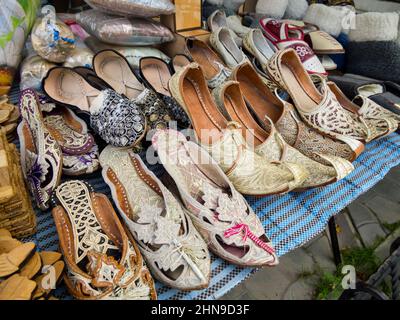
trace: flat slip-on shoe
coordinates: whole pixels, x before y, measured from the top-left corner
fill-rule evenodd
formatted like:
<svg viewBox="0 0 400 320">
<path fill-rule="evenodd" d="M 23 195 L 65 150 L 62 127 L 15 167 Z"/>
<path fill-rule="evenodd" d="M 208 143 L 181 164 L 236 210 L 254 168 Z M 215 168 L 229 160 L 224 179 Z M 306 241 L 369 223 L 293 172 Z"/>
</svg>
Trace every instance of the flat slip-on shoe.
<svg viewBox="0 0 400 320">
<path fill-rule="evenodd" d="M 168 127 L 168 123 L 172 120 L 171 114 L 162 101 L 160 100 L 155 91 L 150 88 L 146 88 L 142 80 L 135 72 L 125 57 L 116 51 L 110 49 L 108 50 L 102 50 L 94 55 L 92 65 L 97 76 L 106 82 L 114 90 L 118 93 L 123 95 L 139 106 L 146 117 L 148 125 L 150 129 L 158 129 Z"/>
<path fill-rule="evenodd" d="M 63 106 L 55 106 L 54 104 L 46 104 L 46 109 L 50 105 L 54 107 L 50 110 L 42 110 L 44 122 L 47 128 L 59 144 L 63 152 L 72 155 L 78 155 L 83 154 L 92 149 L 95 143 L 92 135 L 88 133 L 86 123 L 75 115 L 74 112 Z"/>
<path fill-rule="evenodd" d="M 256 72 L 257 72 L 261 79 L 264 83 L 269 89 L 272 92 L 280 88 L 275 82 L 270 79 L 270 78 L 265 72 L 259 62 L 254 56 L 252 60 L 251 58 L 251 62 L 252 66 Z M 247 65 L 247 63 L 245 63 L 241 65 Z M 232 78 L 232 77 L 233 76 L 229 77 Z"/>
<path fill-rule="evenodd" d="M 210 93 L 201 68 L 198 64 L 193 63 L 174 75 L 169 82 L 170 91 L 185 109 L 191 120 L 197 140 L 211 155 L 217 162 L 232 182 L 236 189 L 240 192 L 247 195 L 264 195 L 287 192 L 294 189 L 300 185 L 306 177 L 303 168 L 293 164 L 283 163 L 270 163 L 249 148 L 236 123 L 231 123 L 219 110 Z"/>
<path fill-rule="evenodd" d="M 52 213 L 58 233 L 60 247 L 63 255 L 67 270 L 64 276 L 64 281 L 69 291 L 75 298 L 83 300 L 115 299 L 122 300 L 143 300 L 156 299 L 156 292 L 153 280 L 134 241 L 127 235 L 107 197 L 103 194 L 95 193 L 92 187 L 82 181 L 70 180 L 60 185 L 52 196 Z"/>
<path fill-rule="evenodd" d="M 297 27 L 281 21 L 269 18 L 264 18 L 259 20 L 259 25 L 265 37 L 280 50 L 291 48 L 295 50 L 303 65 L 309 74 L 318 74 L 324 76 L 328 75 L 317 56 L 308 44 L 304 40 L 304 33 L 300 27 Z"/>
<path fill-rule="evenodd" d="M 190 121 L 187 115 L 181 106 L 175 100 L 171 95 L 168 88 L 168 82 L 172 75 L 171 73 L 170 66 L 163 60 L 159 58 L 155 57 L 142 57 L 139 61 L 139 69 L 140 75 L 147 87 L 151 89 L 152 91 L 157 93 L 160 98 L 163 102 L 165 106 L 173 116 L 180 126 L 185 128 L 190 126 Z"/>
<path fill-rule="evenodd" d="M 262 67 L 264 69 L 269 60 L 274 54 L 276 52 L 276 48 L 266 39 L 260 29 L 253 29 L 243 38 L 243 47 L 256 58 Z"/>
<path fill-rule="evenodd" d="M 272 80 L 274 81 L 289 93 L 297 110 L 304 122 L 308 125 L 324 134 L 328 134 L 334 138 L 359 140 L 363 142 L 367 141 L 368 137 L 368 133 L 364 124 L 354 119 L 341 105 L 337 100 L 334 94 L 329 88 L 324 79 L 320 78 L 321 83 L 320 90 L 317 89 L 301 62 L 296 52 L 292 49 L 286 49 L 276 53 L 269 61 L 267 68 Z"/>
<path fill-rule="evenodd" d="M 308 157 L 314 160 L 328 165 L 329 164 L 317 154 L 339 157 L 350 161 L 354 161 L 364 149 L 364 145 L 359 141 L 352 139 L 346 139 L 342 141 L 334 139 L 322 134 L 306 125 L 301 119 L 294 107 L 288 102 L 281 99 L 270 91 L 263 80 L 247 62 L 235 68 L 232 72 L 231 79 L 238 82 L 244 99 L 247 106 L 258 122 L 262 125 L 269 125 L 265 118 L 266 116 L 274 122 L 274 125 L 287 143 Z"/>
<path fill-rule="evenodd" d="M 51 194 L 60 182 L 63 164 L 62 151 L 57 141 L 52 135 L 44 123 L 39 100 L 35 92 L 30 89 L 26 89 L 21 94 L 19 107 L 22 119 L 18 127 L 18 134 L 21 146 L 21 163 L 22 169 L 25 179 L 38 207 L 42 210 L 47 210 Z"/>
<path fill-rule="evenodd" d="M 345 51 L 343 47 L 336 39 L 326 32 L 320 30 L 316 30 L 306 33 L 305 34 L 304 39 L 310 46 L 317 55 L 345 54 Z"/>
<path fill-rule="evenodd" d="M 43 82 L 43 88 L 46 94 L 55 102 L 72 108 L 76 108 L 90 114 L 90 124 L 93 130 L 106 142 L 115 146 L 122 147 L 133 147 L 140 143 L 145 135 L 147 126 L 146 118 L 141 111 L 139 106 L 127 98 L 108 88 L 101 90 L 96 88 L 87 82 L 82 76 L 72 69 L 61 67 L 57 67 L 50 70 Z"/>
<path fill-rule="evenodd" d="M 354 170 L 353 165 L 347 160 L 337 157 L 319 154 L 320 157 L 330 164 L 324 165 L 311 159 L 304 155 L 299 151 L 287 144 L 276 129 L 272 120 L 265 116 L 265 124 L 262 128 L 253 117 L 246 105 L 238 82 L 230 81 L 220 88 L 213 92 L 215 99 L 221 110 L 224 110 L 230 120 L 238 122 L 241 126 L 243 131 L 243 135 L 249 134 L 253 134 L 254 148 L 255 152 L 260 155 L 271 161 L 287 163 L 293 163 L 303 167 L 307 171 L 308 176 L 304 181 L 299 188 L 300 189 L 324 186 L 338 181 L 342 179 Z"/>
<path fill-rule="evenodd" d="M 178 71 L 192 62 L 192 59 L 188 56 L 184 54 L 177 54 L 170 60 L 169 65 L 170 69 L 172 74 L 173 74 Z"/>
<path fill-rule="evenodd" d="M 252 29 L 247 27 L 242 24 L 242 19 L 240 16 L 236 15 L 232 15 L 226 18 L 227 23 L 227 27 L 234 32 L 241 38 L 242 38 Z"/>
<path fill-rule="evenodd" d="M 272 266 L 278 264 L 278 259 L 270 241 L 266 235 L 263 227 L 259 219 L 253 211 L 209 154 L 195 143 L 187 141 L 181 133 L 173 130 L 159 130 L 153 137 L 153 145 L 158 154 L 160 160 L 166 170 L 175 182 L 182 199 L 194 224 L 207 243 L 212 252 L 231 263 L 247 267 L 266 266 Z"/>
<path fill-rule="evenodd" d="M 224 63 L 218 55 L 204 42 L 200 40 L 196 39 L 188 39 L 186 42 L 187 47 L 194 61 L 203 67 L 204 75 L 208 83 L 209 88 L 213 89 L 221 85 L 227 80 L 231 73 L 230 69 L 226 67 Z"/>
<path fill-rule="evenodd" d="M 385 109 L 366 97 L 361 96 L 357 96 L 353 101 L 360 103 L 359 105 L 349 100 L 334 82 L 328 82 L 329 87 L 343 107 L 356 118 L 362 120 L 368 128 L 368 141 L 370 141 L 378 139 L 388 135 L 394 132 L 398 129 L 400 117 Z"/>
<path fill-rule="evenodd" d="M 182 290 L 197 290 L 207 287 L 210 279 L 210 258 L 207 245 L 193 225 L 186 210 L 182 205 L 151 171 L 147 168 L 139 156 L 128 150 L 120 150 L 114 147 L 108 146 L 102 152 L 100 158 L 103 176 L 112 191 L 112 196 L 127 227 L 135 239 L 154 277 L 168 286 Z"/>
<path fill-rule="evenodd" d="M 88 129 L 86 124 L 81 118 L 77 117 L 73 111 L 63 106 L 57 106 L 53 103 L 49 103 L 43 100 L 40 106 L 44 118 L 44 122 L 47 128 L 53 135 L 60 146 L 63 153 L 63 173 L 70 176 L 77 176 L 94 173 L 99 168 L 98 153 L 98 147 L 92 135 L 88 133 Z"/>
<path fill-rule="evenodd" d="M 241 47 L 242 45 L 242 39 L 232 30 L 228 27 L 227 19 L 225 11 L 221 10 L 216 10 L 208 17 L 207 21 L 208 27 L 211 32 L 213 32 L 217 30 L 222 27 L 224 27 L 228 29 L 237 46 Z"/>
<path fill-rule="evenodd" d="M 236 44 L 233 39 L 228 28 L 222 27 L 211 33 L 209 41 L 211 45 L 223 60 L 229 68 L 233 68 L 237 65 L 242 63 L 248 60 L 247 56 L 243 52 Z"/>
</svg>

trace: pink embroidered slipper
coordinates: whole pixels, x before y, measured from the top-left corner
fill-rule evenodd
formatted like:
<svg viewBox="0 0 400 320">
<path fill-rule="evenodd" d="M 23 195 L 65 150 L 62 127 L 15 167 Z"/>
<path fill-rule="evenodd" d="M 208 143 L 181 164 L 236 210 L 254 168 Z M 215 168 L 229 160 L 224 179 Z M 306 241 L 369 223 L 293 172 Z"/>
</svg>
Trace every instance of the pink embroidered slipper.
<svg viewBox="0 0 400 320">
<path fill-rule="evenodd" d="M 309 74 L 318 74 L 326 77 L 327 73 L 319 59 L 306 41 L 303 30 L 299 27 L 291 25 L 282 21 L 269 18 L 264 18 L 259 20 L 259 25 L 264 35 L 276 48 L 280 50 L 288 48 L 293 48 L 299 56 L 302 63 Z"/>
<path fill-rule="evenodd" d="M 222 258 L 232 263 L 243 266 L 272 266 L 278 264 L 278 260 L 271 242 L 266 235 L 261 222 L 241 194 L 237 191 L 218 165 L 205 150 L 195 143 L 186 140 L 185 136 L 174 130 L 158 130 L 153 137 L 153 145 L 158 154 L 160 160 L 163 165 L 176 184 L 182 200 L 195 226 L 208 244 L 210 250 Z"/>
</svg>

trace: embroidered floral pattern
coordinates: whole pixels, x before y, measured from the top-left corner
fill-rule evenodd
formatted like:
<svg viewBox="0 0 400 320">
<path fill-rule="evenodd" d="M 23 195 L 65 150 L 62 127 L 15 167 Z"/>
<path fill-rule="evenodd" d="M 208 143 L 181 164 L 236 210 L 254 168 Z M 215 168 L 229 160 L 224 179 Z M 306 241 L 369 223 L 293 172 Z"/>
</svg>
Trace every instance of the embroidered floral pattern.
<svg viewBox="0 0 400 320">
<path fill-rule="evenodd" d="M 104 97 L 102 105 L 98 111 L 91 113 L 91 126 L 100 136 L 104 141 L 112 145 L 120 147 L 126 147 L 131 146 L 137 143 L 144 133 L 146 121 L 144 116 L 136 104 L 132 102 L 110 89 L 102 91 Z"/>
</svg>

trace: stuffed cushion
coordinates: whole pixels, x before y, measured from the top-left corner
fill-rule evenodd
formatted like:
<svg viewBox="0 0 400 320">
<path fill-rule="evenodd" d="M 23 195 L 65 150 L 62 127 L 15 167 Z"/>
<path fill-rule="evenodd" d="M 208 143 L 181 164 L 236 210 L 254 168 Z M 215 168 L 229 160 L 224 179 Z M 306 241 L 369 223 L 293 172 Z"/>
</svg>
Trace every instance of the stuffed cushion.
<svg viewBox="0 0 400 320">
<path fill-rule="evenodd" d="M 161 14 L 166 14 L 166 15 L 174 13 L 175 9 L 174 5 L 168 0 L 85 0 L 90 6 L 97 9 L 107 13 L 115 14 L 124 16 L 147 17 L 153 17 L 158 16 Z"/>
<path fill-rule="evenodd" d="M 127 18 L 109 15 L 95 10 L 88 10 L 77 14 L 77 22 L 91 35 L 104 42 L 112 44 L 132 46 L 147 46 L 172 41 L 174 37 L 171 31 L 166 27 L 159 23 L 149 19 L 139 18 Z"/>
</svg>

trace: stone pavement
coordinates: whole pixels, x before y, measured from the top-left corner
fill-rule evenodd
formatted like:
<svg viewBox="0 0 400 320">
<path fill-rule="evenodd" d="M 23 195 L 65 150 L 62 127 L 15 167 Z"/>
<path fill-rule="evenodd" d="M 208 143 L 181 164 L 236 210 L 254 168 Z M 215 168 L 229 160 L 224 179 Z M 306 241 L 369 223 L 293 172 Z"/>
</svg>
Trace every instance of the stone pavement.
<svg viewBox="0 0 400 320">
<path fill-rule="evenodd" d="M 317 274 L 325 271 L 332 272 L 336 270 L 331 249 L 328 230 L 303 247 L 281 257 L 278 267 L 261 269 L 222 297 L 223 300 L 284 299 L 313 299 L 315 286 L 319 278 Z M 389 256 L 389 247 L 392 241 L 400 236 L 400 166 L 391 170 L 383 180 L 366 193 L 361 196 L 336 217 L 339 242 L 341 249 L 365 246 L 372 246 L 382 242 L 375 250 L 378 257 L 383 260 Z"/>
</svg>

